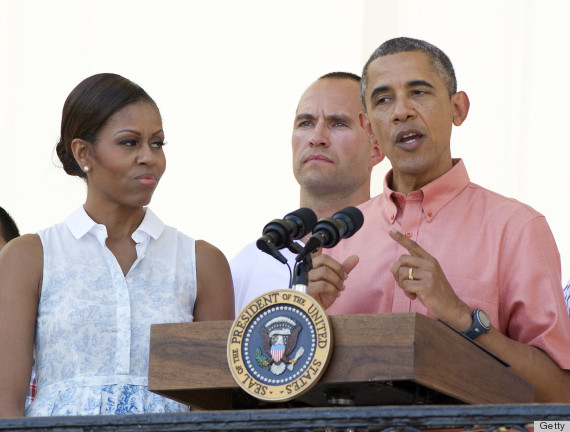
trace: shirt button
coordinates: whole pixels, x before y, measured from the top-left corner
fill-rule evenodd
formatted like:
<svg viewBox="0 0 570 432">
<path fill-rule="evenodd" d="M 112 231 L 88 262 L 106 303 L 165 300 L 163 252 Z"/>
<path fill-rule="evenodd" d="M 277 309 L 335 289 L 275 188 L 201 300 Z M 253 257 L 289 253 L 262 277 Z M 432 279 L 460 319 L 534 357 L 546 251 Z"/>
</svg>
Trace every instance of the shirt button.
<svg viewBox="0 0 570 432">
<path fill-rule="evenodd" d="M 129 277 L 127 279 L 126 277 L 126 281 L 128 284 L 132 283 L 132 279 L 133 278 Z"/>
<path fill-rule="evenodd" d="M 431 217 L 432 217 L 433 213 L 430 211 L 428 211 L 428 216 Z"/>
<path fill-rule="evenodd" d="M 394 220 L 394 215 L 391 215 L 390 218 L 390 220 Z"/>
<path fill-rule="evenodd" d="M 410 232 L 406 232 L 406 237 L 411 238 L 412 237 L 412 233 Z"/>
</svg>

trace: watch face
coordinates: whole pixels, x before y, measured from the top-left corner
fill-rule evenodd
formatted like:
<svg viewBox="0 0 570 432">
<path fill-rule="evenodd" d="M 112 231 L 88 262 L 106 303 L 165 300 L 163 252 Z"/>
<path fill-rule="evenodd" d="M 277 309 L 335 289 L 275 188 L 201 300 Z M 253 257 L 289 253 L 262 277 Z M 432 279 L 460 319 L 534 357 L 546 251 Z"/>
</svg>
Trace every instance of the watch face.
<svg viewBox="0 0 570 432">
<path fill-rule="evenodd" d="M 481 323 L 485 328 L 489 328 L 491 327 L 491 323 L 489 318 L 487 314 L 482 310 L 479 309 L 477 312 L 478 318 Z"/>
</svg>

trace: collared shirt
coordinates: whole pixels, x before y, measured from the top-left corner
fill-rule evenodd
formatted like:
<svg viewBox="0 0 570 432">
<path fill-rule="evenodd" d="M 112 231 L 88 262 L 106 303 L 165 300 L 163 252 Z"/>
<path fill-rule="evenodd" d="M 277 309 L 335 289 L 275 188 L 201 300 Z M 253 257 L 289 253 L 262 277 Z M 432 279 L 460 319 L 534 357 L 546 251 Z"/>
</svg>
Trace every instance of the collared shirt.
<svg viewBox="0 0 570 432">
<path fill-rule="evenodd" d="M 570 326 L 561 289 L 560 257 L 552 234 L 544 217 L 529 206 L 490 191 L 470 182 L 465 166 L 461 160 L 456 159 L 451 170 L 422 188 L 406 195 L 390 190 L 391 171 L 386 177 L 382 194 L 359 206 L 366 218 L 363 227 L 350 238 L 342 240 L 335 248 L 323 251 L 341 262 L 354 253 L 361 259 L 345 282 L 346 289 L 328 310 L 329 314 L 377 313 L 388 312 L 416 312 L 431 315 L 419 300 L 410 300 L 397 284 L 389 270 L 389 265 L 409 252 L 389 237 L 388 228 L 394 227 L 416 242 L 438 261 L 447 279 L 460 299 L 470 306 L 482 308 L 489 316 L 494 327 L 512 339 L 542 349 L 563 368 L 570 369 Z"/>
<path fill-rule="evenodd" d="M 106 246 L 107 231 L 105 226 L 94 222 L 81 207 L 64 222 L 38 232 L 44 251 L 43 278 L 37 320 L 35 348 L 37 387 L 36 399 L 27 409 L 27 415 L 37 416 L 54 415 L 86 415 L 178 411 L 186 408 L 175 402 L 154 394 L 147 390 L 150 332 L 150 324 L 161 323 L 191 322 L 196 295 L 195 243 L 193 239 L 166 225 L 148 208 L 142 223 L 131 236 L 136 243 L 137 258 L 125 276 L 113 253 Z"/>
</svg>

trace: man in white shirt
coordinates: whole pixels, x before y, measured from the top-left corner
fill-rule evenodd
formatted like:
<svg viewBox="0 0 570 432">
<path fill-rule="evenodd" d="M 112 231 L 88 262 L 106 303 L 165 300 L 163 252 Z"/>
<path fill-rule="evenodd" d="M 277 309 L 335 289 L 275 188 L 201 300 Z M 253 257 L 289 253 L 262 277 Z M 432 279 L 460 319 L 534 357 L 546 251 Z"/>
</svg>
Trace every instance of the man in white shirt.
<svg viewBox="0 0 570 432">
<path fill-rule="evenodd" d="M 384 155 L 360 126 L 359 113 L 363 111 L 360 95 L 360 76 L 351 73 L 334 72 L 322 76 L 307 88 L 300 99 L 295 117 L 292 138 L 293 173 L 300 186 L 300 207 L 308 207 L 316 213 L 318 219 L 331 216 L 336 212 L 348 206 L 356 206 L 370 199 L 371 169 L 383 159 Z M 260 250 L 252 243 L 243 248 L 230 262 L 234 285 L 235 309 L 236 317 L 251 300 L 270 290 L 289 288 L 290 271 L 293 267 L 296 255 L 285 249 L 280 251 L 288 260 L 287 266 Z M 342 290 L 343 279 L 328 280 L 322 278 L 319 268 L 320 261 L 327 262 L 327 266 L 336 268 L 341 265 L 324 254 L 313 258 L 315 269 L 309 273 L 309 286 L 317 292 L 329 291 L 322 285 L 331 284 Z M 350 256 L 342 265 L 343 269 L 337 269 L 337 274 L 348 274 L 358 262 L 357 256 Z"/>
</svg>

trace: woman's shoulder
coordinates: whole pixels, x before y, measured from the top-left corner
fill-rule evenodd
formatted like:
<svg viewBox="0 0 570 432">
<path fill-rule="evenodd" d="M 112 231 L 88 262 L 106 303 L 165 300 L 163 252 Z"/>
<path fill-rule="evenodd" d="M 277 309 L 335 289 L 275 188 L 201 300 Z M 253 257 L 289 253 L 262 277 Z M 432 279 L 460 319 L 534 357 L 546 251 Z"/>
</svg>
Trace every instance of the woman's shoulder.
<svg viewBox="0 0 570 432">
<path fill-rule="evenodd" d="M 204 240 L 196 240 L 195 243 L 196 254 L 201 256 L 201 258 L 206 260 L 211 259 L 226 259 L 224 253 L 218 248 L 212 244 Z"/>
<path fill-rule="evenodd" d="M 18 287 L 29 286 L 35 290 L 41 283 L 43 268 L 43 249 L 41 241 L 37 234 L 26 234 L 9 241 L 0 253 L 0 284 L 5 284 L 19 290 Z"/>
<path fill-rule="evenodd" d="M 24 234 L 8 242 L 2 250 L 2 255 L 17 258 L 23 258 L 26 260 L 39 256 L 40 258 L 43 254 L 43 250 L 42 243 L 38 234 Z"/>
</svg>

